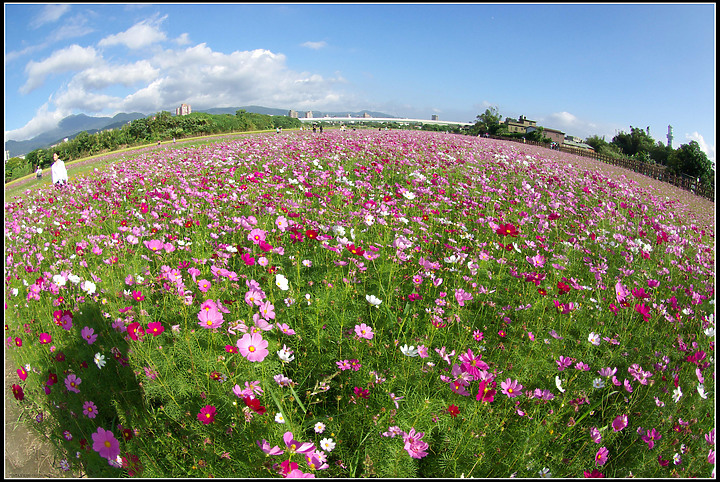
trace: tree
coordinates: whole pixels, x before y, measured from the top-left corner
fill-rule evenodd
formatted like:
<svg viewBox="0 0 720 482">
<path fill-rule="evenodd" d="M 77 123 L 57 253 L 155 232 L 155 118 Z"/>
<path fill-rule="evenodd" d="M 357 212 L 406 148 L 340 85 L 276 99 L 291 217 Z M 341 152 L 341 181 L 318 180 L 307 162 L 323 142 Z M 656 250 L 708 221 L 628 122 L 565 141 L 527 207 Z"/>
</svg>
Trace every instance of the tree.
<svg viewBox="0 0 720 482">
<path fill-rule="evenodd" d="M 682 145 L 672 153 L 670 155 L 668 161 L 668 168 L 673 172 L 683 174 L 695 178 L 702 178 L 707 181 L 710 180 L 713 169 L 712 165 L 706 154 L 701 150 L 697 141 L 692 141 L 688 144 Z"/>
<path fill-rule="evenodd" d="M 631 126 L 631 133 L 621 132 L 612 139 L 611 144 L 616 145 L 626 156 L 632 156 L 640 152 L 648 153 L 653 149 L 655 142 L 646 131 L 640 128 L 635 128 Z"/>
<path fill-rule="evenodd" d="M 496 135 L 499 131 L 501 126 L 500 122 L 501 116 L 496 106 L 492 106 L 486 110 L 483 114 L 476 116 L 476 122 L 474 126 L 470 128 L 469 133 L 472 135 L 481 135 L 487 133 L 491 135 Z"/>
<path fill-rule="evenodd" d="M 659 140 L 650 152 L 650 157 L 657 163 L 663 165 L 667 165 L 668 160 L 673 151 L 672 147 L 668 146 L 660 141 Z"/>
</svg>

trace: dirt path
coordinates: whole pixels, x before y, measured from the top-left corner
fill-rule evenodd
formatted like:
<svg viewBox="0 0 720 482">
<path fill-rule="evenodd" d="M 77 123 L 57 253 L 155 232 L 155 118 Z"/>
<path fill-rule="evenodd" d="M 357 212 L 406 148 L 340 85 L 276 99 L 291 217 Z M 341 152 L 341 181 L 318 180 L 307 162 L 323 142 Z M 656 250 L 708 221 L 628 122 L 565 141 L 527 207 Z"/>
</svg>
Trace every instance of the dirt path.
<svg viewBox="0 0 720 482">
<path fill-rule="evenodd" d="M 27 426 L 27 421 L 19 420 L 21 412 L 12 392 L 12 384 L 19 381 L 15 365 L 5 356 L 5 467 L 4 474 L 5 478 L 44 478 L 68 476 L 71 472 L 65 473 L 60 469 L 59 462 L 50 443 L 40 437 Z"/>
</svg>

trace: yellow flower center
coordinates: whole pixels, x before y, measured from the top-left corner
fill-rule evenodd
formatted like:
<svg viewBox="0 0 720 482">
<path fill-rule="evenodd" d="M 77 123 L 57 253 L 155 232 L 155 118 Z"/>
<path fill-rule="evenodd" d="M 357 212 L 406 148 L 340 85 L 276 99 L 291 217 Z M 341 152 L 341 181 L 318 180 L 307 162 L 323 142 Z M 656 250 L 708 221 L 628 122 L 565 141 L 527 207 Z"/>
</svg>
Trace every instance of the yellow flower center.
<svg viewBox="0 0 720 482">
<path fill-rule="evenodd" d="M 253 346 L 249 346 L 248 349 L 248 351 L 253 352 L 255 351 L 255 347 Z"/>
<path fill-rule="evenodd" d="M 105 447 L 110 448 L 111 446 L 111 442 L 109 441 L 105 441 L 104 443 Z"/>
</svg>

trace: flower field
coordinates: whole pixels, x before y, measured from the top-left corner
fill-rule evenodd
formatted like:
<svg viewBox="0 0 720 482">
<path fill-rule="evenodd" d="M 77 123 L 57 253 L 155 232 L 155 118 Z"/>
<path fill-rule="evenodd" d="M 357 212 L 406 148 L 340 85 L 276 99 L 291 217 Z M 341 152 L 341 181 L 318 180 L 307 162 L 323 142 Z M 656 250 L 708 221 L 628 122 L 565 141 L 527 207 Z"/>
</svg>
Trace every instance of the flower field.
<svg viewBox="0 0 720 482">
<path fill-rule="evenodd" d="M 410 131 L 328 131 L 321 135 L 304 132 L 253 136 L 125 155 L 116 162 L 63 187 L 31 190 L 5 202 L 6 350 L 18 369 L 13 395 L 36 430 L 49 435 L 64 455 L 62 467 L 98 477 L 549 477 L 712 477 L 715 469 L 715 244 L 714 205 L 617 170 L 554 151 L 474 137 Z"/>
</svg>

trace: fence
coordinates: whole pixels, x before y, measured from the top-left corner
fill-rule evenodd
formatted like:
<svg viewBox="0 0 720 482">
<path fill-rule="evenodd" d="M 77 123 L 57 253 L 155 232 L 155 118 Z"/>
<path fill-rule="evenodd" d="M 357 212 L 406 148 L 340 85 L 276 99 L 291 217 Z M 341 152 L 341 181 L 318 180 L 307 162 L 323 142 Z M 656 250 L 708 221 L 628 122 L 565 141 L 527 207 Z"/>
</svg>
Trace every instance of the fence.
<svg viewBox="0 0 720 482">
<path fill-rule="evenodd" d="M 584 149 L 565 146 L 560 145 L 559 151 L 590 158 L 609 164 L 625 168 L 659 181 L 668 183 L 697 195 L 715 201 L 714 185 L 708 186 L 700 183 L 697 179 L 682 175 L 672 174 L 666 171 L 666 166 L 646 163 L 635 159 L 627 158 L 614 158 Z M 517 142 L 546 148 L 550 148 L 550 144 L 508 137 L 488 136 L 487 137 L 500 140 Z"/>
</svg>

